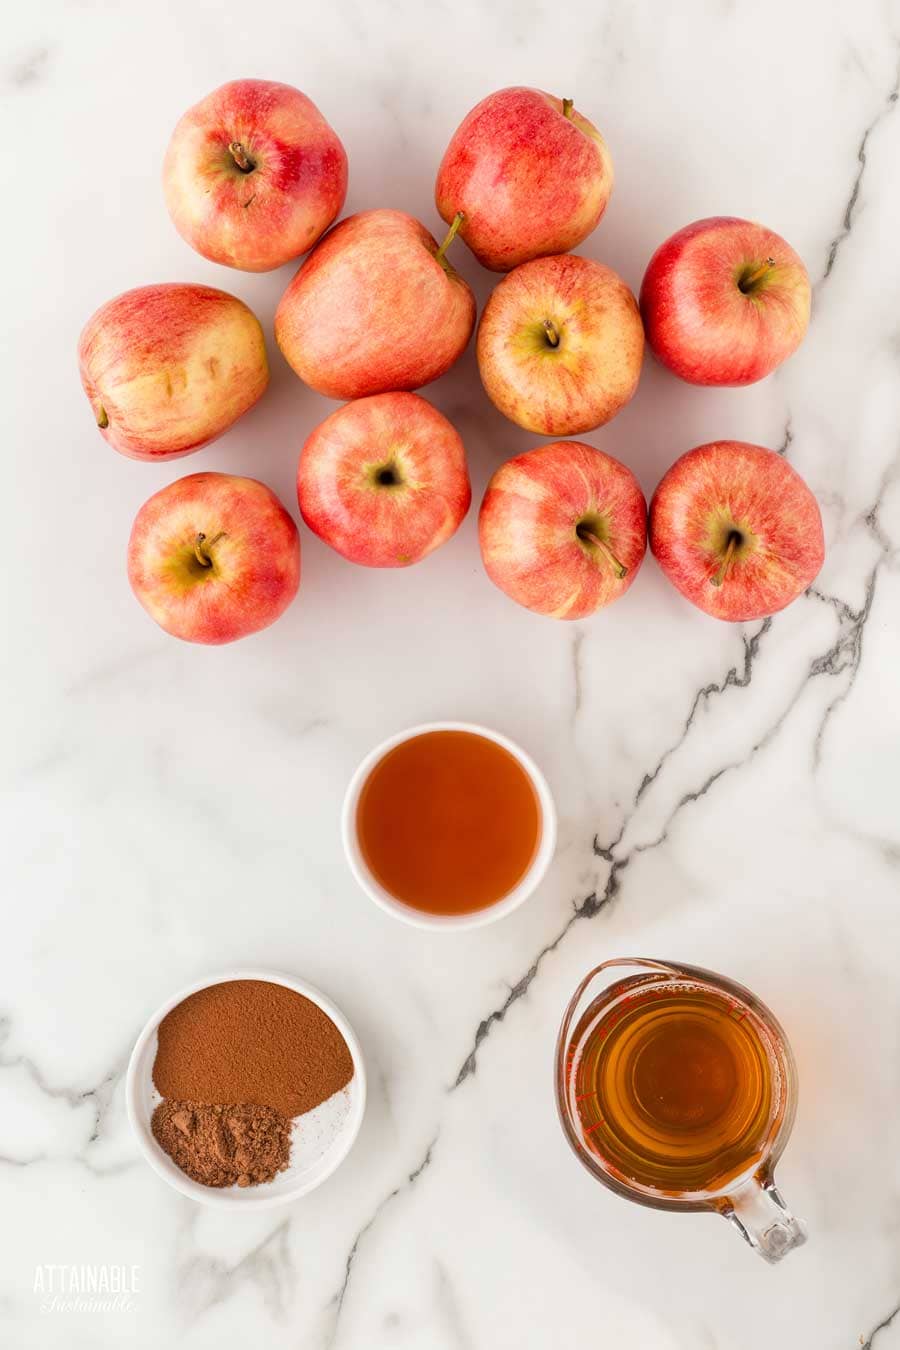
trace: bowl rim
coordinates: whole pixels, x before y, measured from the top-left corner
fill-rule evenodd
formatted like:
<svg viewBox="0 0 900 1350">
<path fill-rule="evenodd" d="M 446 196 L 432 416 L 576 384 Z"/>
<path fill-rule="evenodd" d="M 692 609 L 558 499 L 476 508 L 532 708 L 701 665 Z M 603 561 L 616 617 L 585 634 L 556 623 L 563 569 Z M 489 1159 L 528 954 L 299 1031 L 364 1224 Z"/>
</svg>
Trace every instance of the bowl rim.
<svg viewBox="0 0 900 1350">
<path fill-rule="evenodd" d="M 379 908 L 408 925 L 419 929 L 468 930 L 484 927 L 505 917 L 525 902 L 542 882 L 555 853 L 557 838 L 557 816 L 555 804 L 546 778 L 534 760 L 520 745 L 501 733 L 481 724 L 461 721 L 444 720 L 421 723 L 394 733 L 371 749 L 358 764 L 348 783 L 341 812 L 341 833 L 345 856 L 356 883 Z M 422 735 L 438 731 L 459 731 L 486 738 L 506 749 L 527 773 L 537 794 L 541 810 L 541 837 L 537 852 L 526 874 L 512 891 L 484 909 L 457 915 L 432 914 L 411 907 L 390 894 L 371 873 L 362 856 L 356 829 L 356 811 L 362 787 L 378 762 L 398 745 Z"/>
<path fill-rule="evenodd" d="M 128 1120 L 143 1157 L 157 1175 L 182 1194 L 199 1203 L 238 1211 L 270 1209 L 296 1200 L 314 1190 L 328 1179 L 346 1158 L 359 1133 L 365 1113 L 367 1094 L 366 1072 L 360 1042 L 347 1018 L 332 1000 L 318 988 L 301 979 L 281 971 L 256 967 L 239 967 L 197 979 L 168 998 L 151 1014 L 136 1040 L 129 1059 L 125 1080 L 125 1101 Z M 355 1087 L 350 1114 L 328 1156 L 327 1165 L 316 1175 L 276 1194 L 257 1194 L 263 1187 L 254 1188 L 252 1195 L 242 1190 L 240 1202 L 235 1201 L 232 1188 L 208 1188 L 182 1172 L 157 1143 L 138 1106 L 139 1071 L 147 1045 L 167 1013 L 191 995 L 214 985 L 239 980 L 254 980 L 281 985 L 298 993 L 317 1005 L 332 1021 L 346 1042 L 353 1062 Z"/>
</svg>

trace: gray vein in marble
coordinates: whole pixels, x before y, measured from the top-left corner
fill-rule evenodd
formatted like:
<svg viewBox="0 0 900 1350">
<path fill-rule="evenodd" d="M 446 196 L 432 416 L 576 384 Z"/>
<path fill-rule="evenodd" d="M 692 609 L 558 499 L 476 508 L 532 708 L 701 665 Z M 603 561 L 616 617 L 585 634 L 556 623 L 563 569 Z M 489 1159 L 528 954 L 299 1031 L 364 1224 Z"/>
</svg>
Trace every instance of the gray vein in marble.
<svg viewBox="0 0 900 1350">
<path fill-rule="evenodd" d="M 690 1350 L 717 1350 L 718 1344 L 717 1338 L 709 1325 L 705 1322 L 691 1327 L 691 1343 Z"/>
<path fill-rule="evenodd" d="M 805 594 L 810 597 L 829 605 L 834 608 L 840 620 L 851 623 L 856 622 L 859 616 L 859 612 L 852 609 L 848 604 L 838 597 L 827 594 L 812 585 Z"/>
<path fill-rule="evenodd" d="M 298 1282 L 291 1258 L 289 1242 L 291 1219 L 285 1219 L 231 1267 L 221 1261 L 198 1253 L 179 1265 L 177 1273 L 179 1293 L 184 1303 L 189 1305 L 194 1316 L 199 1317 L 211 1308 L 221 1304 L 234 1295 L 242 1282 L 247 1281 L 257 1289 L 273 1319 L 282 1320 L 291 1294 Z M 188 1227 L 192 1227 L 198 1216 L 191 1212 Z"/>
<path fill-rule="evenodd" d="M 798 703 L 814 677 L 820 674 L 838 674 L 847 668 L 844 664 L 832 670 L 827 663 L 827 657 L 834 648 L 813 659 L 808 671 L 777 718 L 741 759 L 723 765 L 709 775 L 700 788 L 689 791 L 681 797 L 670 814 L 659 836 L 648 844 L 635 847 L 624 861 L 630 861 L 634 854 L 660 846 L 667 838 L 674 819 L 683 808 L 701 799 L 727 773 L 742 768 L 773 741 Z M 858 634 L 868 615 L 869 609 L 865 608 L 860 614 L 857 629 Z M 814 766 L 816 749 L 821 737 L 818 732 L 813 745 Z M 853 675 L 854 680 L 861 656 L 860 644 Z M 836 703 L 847 696 L 849 689 L 837 697 Z M 830 704 L 824 715 L 825 721 L 829 715 Z M 595 847 L 595 851 L 604 856 L 603 852 Z"/>
<path fill-rule="evenodd" d="M 545 958 L 556 950 L 578 920 L 592 918 L 614 900 L 620 889 L 619 877 L 631 860 L 630 855 L 624 859 L 611 861 L 611 867 L 604 890 L 599 896 L 595 890 L 574 906 L 573 913 L 553 939 L 542 948 L 526 972 L 510 989 L 505 1001 L 480 1022 L 476 1030 L 472 1048 L 462 1065 L 449 1091 L 455 1091 L 476 1071 L 478 1053 L 482 1044 L 495 1025 L 503 1022 L 511 1006 L 526 994 L 537 976 Z M 595 849 L 599 856 L 607 856 L 601 850 Z"/>
<path fill-rule="evenodd" d="M 23 89 L 38 82 L 43 74 L 51 53 L 51 47 L 47 45 L 35 47 L 8 69 L 7 84 L 14 89 Z"/>
<path fill-rule="evenodd" d="M 377 1091 L 383 1102 L 386 1117 L 396 1129 L 396 1121 L 387 1073 L 380 1063 L 376 1063 L 369 1071 L 369 1078 L 370 1088 L 377 1086 Z"/>
<path fill-rule="evenodd" d="M 346 1259 L 343 1279 L 340 1287 L 332 1299 L 333 1319 L 330 1331 L 325 1344 L 329 1349 L 336 1344 L 342 1310 L 350 1282 L 352 1272 L 362 1240 L 373 1228 L 386 1208 L 403 1192 L 412 1188 L 431 1163 L 433 1154 L 439 1136 L 437 1132 L 429 1144 L 421 1161 L 408 1175 L 405 1180 L 400 1183 L 379 1202 L 371 1216 L 358 1232 L 352 1243 Z"/>
<path fill-rule="evenodd" d="M 822 674 L 834 676 L 849 670 L 849 678 L 843 689 L 828 703 L 819 724 L 813 746 L 813 764 L 816 769 L 820 766 L 825 734 L 829 723 L 836 710 L 847 700 L 856 681 L 862 659 L 864 630 L 872 609 L 880 569 L 893 555 L 895 548 L 880 523 L 879 514 L 884 495 L 900 470 L 900 455 L 885 469 L 875 501 L 861 519 L 880 547 L 880 552 L 866 579 L 863 606 L 856 611 L 837 597 L 827 596 L 812 587 L 809 593 L 832 607 L 839 618 L 839 633 L 831 647 L 810 664 L 809 679 Z"/>
<path fill-rule="evenodd" d="M 61 1159 L 59 1155 L 51 1155 L 45 1152 L 24 1157 L 16 1157 L 0 1154 L 0 1167 L 19 1169 L 27 1169 L 44 1163 L 66 1161 L 81 1167 L 93 1177 L 100 1179 L 118 1177 L 129 1170 L 143 1165 L 141 1160 L 137 1157 L 104 1167 L 99 1167 L 81 1153 Z"/>
<path fill-rule="evenodd" d="M 473 1342 L 464 1323 L 459 1299 L 447 1269 L 440 1261 L 435 1261 L 436 1284 L 437 1284 L 435 1303 L 449 1334 L 451 1342 L 461 1350 L 471 1350 Z"/>
<path fill-rule="evenodd" d="M 18 768 L 14 770 L 14 781 L 24 786 L 34 779 L 50 776 L 58 769 L 68 764 L 73 759 L 73 752 L 69 749 L 59 745 L 47 749 L 30 761 L 23 764 Z"/>
<path fill-rule="evenodd" d="M 710 699 L 722 694 L 729 688 L 746 688 L 751 682 L 753 666 L 759 653 L 760 641 L 771 630 L 772 618 L 768 617 L 751 637 L 742 633 L 743 651 L 743 667 L 739 675 L 737 666 L 732 666 L 721 683 L 712 682 L 699 690 L 695 696 L 687 718 L 678 739 L 662 754 L 653 769 L 644 775 L 635 797 L 634 806 L 637 807 L 646 791 L 656 779 L 668 760 L 683 744 L 690 732 L 699 709 L 707 704 Z M 624 825 L 615 843 L 621 840 L 625 827 Z M 596 850 L 601 857 L 606 855 Z"/>
<path fill-rule="evenodd" d="M 794 439 L 793 427 L 791 414 L 789 413 L 786 419 L 782 442 L 777 449 L 778 454 L 786 457 Z"/>
<path fill-rule="evenodd" d="M 900 469 L 900 455 L 883 477 L 875 505 L 865 514 L 864 521 L 867 528 L 880 546 L 884 554 L 889 558 L 893 557 L 897 551 L 897 547 L 887 534 L 880 522 L 880 510 L 884 494 L 887 489 L 895 480 Z"/>
<path fill-rule="evenodd" d="M 483 1042 L 490 1033 L 495 1024 L 502 1023 L 511 1006 L 519 999 L 525 995 L 536 977 L 546 956 L 555 951 L 581 914 L 581 906 L 576 906 L 575 911 L 555 937 L 541 949 L 529 968 L 517 982 L 511 986 L 508 995 L 502 1004 L 481 1021 L 476 1029 L 472 1048 L 462 1065 L 450 1090 L 458 1089 L 476 1070 L 478 1053 Z"/>
<path fill-rule="evenodd" d="M 841 600 L 810 589 L 806 594 L 823 600 L 831 606 L 840 619 L 849 619 L 849 626 L 824 653 L 812 659 L 807 673 L 775 721 L 742 759 L 722 766 L 711 774 L 700 788 L 684 794 L 673 809 L 659 837 L 643 849 L 656 847 L 665 841 L 674 818 L 683 807 L 699 800 L 726 773 L 744 766 L 762 749 L 768 746 L 780 730 L 813 679 L 822 674 L 833 676 L 851 668 L 851 678 L 848 686 L 827 705 L 813 744 L 813 765 L 817 765 L 824 730 L 835 706 L 846 699 L 856 678 L 862 655 L 862 632 L 870 614 L 878 570 L 885 558 L 883 553 L 867 577 L 865 603 L 859 611 L 854 611 Z M 616 841 L 606 850 L 598 848 L 595 840 L 595 853 L 607 860 L 613 859 L 612 851 L 624 834 L 624 825 Z M 772 618 L 766 620 L 756 636 L 761 637 Z M 627 861 L 642 849 L 637 847 L 627 857 Z M 879 494 L 879 500 L 888 480 L 886 476 Z"/>
<path fill-rule="evenodd" d="M 860 611 L 855 612 L 844 606 L 846 613 L 841 614 L 841 624 L 836 641 L 827 651 L 814 659 L 810 665 L 809 678 L 823 674 L 835 676 L 849 670 L 849 678 L 845 685 L 826 706 L 815 736 L 813 748 L 813 763 L 816 768 L 820 766 L 825 734 L 832 716 L 850 695 L 858 674 L 862 657 L 864 628 L 871 611 L 877 581 L 878 567 L 877 562 L 867 580 L 864 605 Z"/>
<path fill-rule="evenodd" d="M 22 1067 L 43 1095 L 66 1101 L 69 1106 L 76 1107 L 80 1105 L 88 1094 L 75 1089 L 63 1087 L 51 1087 L 35 1062 L 25 1055 L 6 1055 L 1 1052 L 11 1033 L 12 1023 L 9 1017 L 0 1017 L 0 1069 Z"/>
<path fill-rule="evenodd" d="M 865 1341 L 861 1341 L 860 1350 L 872 1350 L 873 1344 L 880 1332 L 890 1327 L 900 1312 L 900 1303 L 898 1303 L 889 1314 L 882 1319 L 873 1329 Z"/>
<path fill-rule="evenodd" d="M 121 677 L 132 673 L 136 667 L 144 668 L 148 662 L 162 660 L 168 655 L 172 655 L 159 643 L 130 651 L 120 657 L 90 668 L 80 673 L 72 679 L 62 692 L 67 697 L 73 697 L 111 683 L 115 684 Z"/>
<path fill-rule="evenodd" d="M 144 1167 L 143 1160 L 138 1156 L 110 1165 L 99 1167 L 83 1154 L 75 1156 L 72 1160 L 78 1165 L 82 1167 L 94 1177 L 99 1179 L 117 1177 L 131 1170 Z"/>
<path fill-rule="evenodd" d="M 266 698 L 259 707 L 263 716 L 280 730 L 295 739 L 301 739 L 318 731 L 328 728 L 331 724 L 329 719 L 321 715 L 307 716 L 303 711 L 295 697 L 286 695 L 277 695 Z"/>
<path fill-rule="evenodd" d="M 900 96 L 900 64 L 899 62 L 893 84 L 879 111 L 863 132 L 858 148 L 857 155 L 858 166 L 844 213 L 841 229 L 829 245 L 825 270 L 819 284 L 820 285 L 831 275 L 843 243 L 850 235 L 867 162 L 867 147 L 870 136 L 893 110 Z"/>
<path fill-rule="evenodd" d="M 113 1087 L 121 1073 L 121 1069 L 117 1067 L 109 1073 L 96 1085 L 88 1089 L 51 1086 L 36 1063 L 26 1055 L 7 1056 L 0 1053 L 0 1069 L 22 1067 L 42 1094 L 52 1098 L 64 1100 L 72 1107 L 80 1106 L 83 1102 L 94 1099 L 96 1119 L 91 1142 L 98 1138 L 103 1113 L 107 1108 Z M 0 1051 L 10 1035 L 12 1023 L 9 1017 L 0 1017 Z"/>
<path fill-rule="evenodd" d="M 80 1162 L 96 1175 L 108 1175 L 125 1169 L 130 1163 L 99 1169 L 90 1162 L 85 1151 L 102 1137 L 105 1120 L 111 1105 L 116 1086 L 124 1073 L 128 1058 L 127 1050 L 110 1071 L 94 1086 L 84 1089 L 51 1085 L 34 1060 L 23 1054 L 6 1056 L 2 1049 L 10 1035 L 12 1023 L 10 1017 L 0 1017 L 0 1070 L 11 1068 L 22 1068 L 43 1096 L 64 1102 L 74 1109 L 90 1102 L 94 1113 L 94 1121 L 91 1133 L 84 1147 L 74 1155 L 74 1160 Z M 25 1160 L 18 1160 L 23 1165 L 44 1161 L 44 1154 Z M 13 1159 L 0 1158 L 0 1162 L 17 1162 Z"/>
</svg>

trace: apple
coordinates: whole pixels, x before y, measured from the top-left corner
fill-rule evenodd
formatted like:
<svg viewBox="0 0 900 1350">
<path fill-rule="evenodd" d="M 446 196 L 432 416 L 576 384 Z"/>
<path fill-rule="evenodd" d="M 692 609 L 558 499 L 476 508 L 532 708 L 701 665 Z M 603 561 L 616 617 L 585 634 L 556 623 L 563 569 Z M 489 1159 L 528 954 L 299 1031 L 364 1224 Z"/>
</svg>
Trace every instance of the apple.
<svg viewBox="0 0 900 1350">
<path fill-rule="evenodd" d="M 186 112 L 175 128 L 164 160 L 163 185 L 167 208 L 179 234 L 203 257 L 245 271 L 260 272 L 274 269 L 308 251 L 337 217 L 344 203 L 347 186 L 347 158 L 342 143 L 313 102 L 296 88 L 276 82 L 248 79 L 226 83 Z"/>
<path fill-rule="evenodd" d="M 621 597 L 633 582 L 646 551 L 646 502 L 635 476 L 623 463 L 599 450 L 579 442 L 561 441 L 523 453 L 501 466 L 491 478 L 479 514 L 479 538 L 484 565 L 492 582 L 521 605 L 540 614 L 562 619 L 581 619 Z"/>
<path fill-rule="evenodd" d="M 537 259 L 515 269 L 493 290 L 481 317 L 477 338 L 477 359 L 484 388 L 498 409 L 524 429 L 553 437 L 578 434 L 608 422 L 631 399 L 638 385 L 643 353 L 643 330 L 637 304 L 631 291 L 614 271 L 599 263 L 573 254 Z"/>
<path fill-rule="evenodd" d="M 506 271 L 539 256 L 563 253 L 579 245 L 595 228 L 606 208 L 613 186 L 613 165 L 603 138 L 590 121 L 575 110 L 572 99 L 561 99 L 536 89 L 516 87 L 490 94 L 468 114 L 451 140 L 438 171 L 434 198 L 440 215 L 449 223 L 459 211 L 465 216 L 460 234 L 482 265 L 494 271 Z"/>
<path fill-rule="evenodd" d="M 225 644 L 267 627 L 282 614 L 298 591 L 300 572 L 300 542 L 296 524 L 271 490 L 257 480 L 207 471 L 183 477 L 150 497 L 136 515 L 128 547 L 128 575 L 133 591 L 145 610 L 167 632 L 186 641 L 208 644 Z"/>
<path fill-rule="evenodd" d="M 275 318 L 275 339 L 291 367 L 310 387 L 329 397 L 346 400 L 383 392 L 413 390 L 439 377 L 459 358 L 469 341 L 475 322 L 475 299 L 468 285 L 451 266 L 444 255 L 460 225 L 457 220 L 440 246 L 420 222 L 399 210 L 374 209 L 351 216 L 332 229 L 302 265 L 280 301 Z"/>
<path fill-rule="evenodd" d="M 79 338 L 78 353 L 81 380 L 102 435 L 118 452 L 137 460 L 164 460 L 189 454 L 221 435 L 260 398 L 268 385 L 269 371 L 262 329 L 253 312 L 236 297 L 204 285 L 171 283 L 141 287 L 121 294 L 101 307 L 86 324 Z"/>
<path fill-rule="evenodd" d="M 452 424 L 421 396 L 407 392 L 390 392 L 359 399 L 334 411 L 309 437 L 301 453 L 297 480 L 298 502 L 303 519 L 316 534 L 349 561 L 372 567 L 403 567 L 419 561 L 454 535 L 470 506 L 471 492 L 463 443 Z"/>
<path fill-rule="evenodd" d="M 650 505 L 650 545 L 664 573 L 680 592 L 706 613 L 727 621 L 752 620 L 768 616 L 787 606 L 809 586 L 823 565 L 824 549 L 822 522 L 816 499 L 799 474 L 775 451 L 751 444 L 727 440 L 704 444 L 680 456 L 660 481 Z"/>
<path fill-rule="evenodd" d="M 811 298 L 810 280 L 802 260 L 784 239 L 757 223 L 730 217 L 714 217 L 689 224 L 666 241 L 652 257 L 641 285 L 640 305 L 649 344 L 659 361 L 687 382 L 709 386 L 741 386 L 765 378 L 797 349 L 808 327 Z"/>
</svg>

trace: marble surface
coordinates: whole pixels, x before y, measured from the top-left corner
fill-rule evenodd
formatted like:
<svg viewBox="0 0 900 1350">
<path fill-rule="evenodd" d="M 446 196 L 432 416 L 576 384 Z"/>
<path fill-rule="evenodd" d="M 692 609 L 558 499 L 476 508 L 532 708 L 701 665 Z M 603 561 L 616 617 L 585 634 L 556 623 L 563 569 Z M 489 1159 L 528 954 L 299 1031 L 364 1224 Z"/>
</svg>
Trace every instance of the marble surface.
<svg viewBox="0 0 900 1350">
<path fill-rule="evenodd" d="M 3 674 L 3 936 L 0 965 L 0 1342 L 17 1350 L 146 1346 L 462 1350 L 599 1343 L 655 1350 L 756 1350 L 769 1343 L 825 1350 L 900 1348 L 900 1056 L 898 759 L 900 755 L 900 253 L 897 249 L 900 9 L 888 2 L 686 3 L 359 0 L 232 7 L 196 0 L 150 6 L 50 0 L 5 14 L 1 79 L 6 139 L 4 402 L 7 444 Z M 696 391 L 647 362 L 637 399 L 592 441 L 628 461 L 649 494 L 671 460 L 696 442 L 730 436 L 779 447 L 818 493 L 827 527 L 828 561 L 811 592 L 774 620 L 729 628 L 691 609 L 648 560 L 625 602 L 585 623 L 557 625 L 514 607 L 484 578 L 472 516 L 449 545 L 419 567 L 390 575 L 351 567 L 304 532 L 304 577 L 298 602 L 269 632 L 221 650 L 183 646 L 156 630 L 131 597 L 122 562 L 131 518 L 146 496 L 182 472 L 212 468 L 260 475 L 290 504 L 297 448 L 331 406 L 297 382 L 274 349 L 271 392 L 223 441 L 180 466 L 122 460 L 96 435 L 76 377 L 78 328 L 98 304 L 128 286 L 159 280 L 210 281 L 246 298 L 267 326 L 291 271 L 251 278 L 204 262 L 176 237 L 163 208 L 158 167 L 180 111 L 225 79 L 246 74 L 295 82 L 321 104 L 350 153 L 349 209 L 392 204 L 439 228 L 430 193 L 442 147 L 466 110 L 490 89 L 525 82 L 573 96 L 608 136 L 619 180 L 608 214 L 582 251 L 616 267 L 635 289 L 654 246 L 689 219 L 722 212 L 760 218 L 795 244 L 815 281 L 813 324 L 803 349 L 777 376 L 745 391 Z M 809 1245 L 770 1270 L 717 1217 L 646 1212 L 597 1187 L 569 1152 L 554 1116 L 550 1059 L 562 1007 L 589 965 L 618 953 L 679 958 L 714 967 L 752 986 L 786 1023 L 801 1068 L 801 1111 L 779 1174 L 785 1197 L 810 1226 Z M 246 961 L 290 970 L 328 990 L 359 1030 L 370 1070 L 370 1108 L 352 1157 L 324 1188 L 284 1212 L 232 1218 L 180 1199 L 141 1162 L 124 1118 L 122 1074 L 132 1042 L 151 1010 L 183 982 Z M 452 936 L 403 929 L 356 891 L 340 853 L 337 810 L 351 768 L 375 741 L 408 723 L 446 717 L 485 721 L 521 741 L 545 768 L 560 807 L 560 848 L 544 886 L 523 909 L 490 929 Z M 493 467 L 536 442 L 488 406 L 471 353 L 428 394 L 458 424 L 470 453 L 476 500 Z M 108 1314 L 43 1311 L 35 1267 L 94 1263 L 139 1267 L 133 1307 Z M 484 302 L 493 280 L 461 248 L 456 260 Z"/>
</svg>

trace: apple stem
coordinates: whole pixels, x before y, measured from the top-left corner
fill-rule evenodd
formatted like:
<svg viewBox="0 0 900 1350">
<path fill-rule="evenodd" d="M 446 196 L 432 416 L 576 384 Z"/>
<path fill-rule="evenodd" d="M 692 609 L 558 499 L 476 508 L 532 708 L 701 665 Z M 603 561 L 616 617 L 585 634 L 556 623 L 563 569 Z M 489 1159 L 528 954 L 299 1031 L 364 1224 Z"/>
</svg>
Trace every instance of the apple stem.
<svg viewBox="0 0 900 1350">
<path fill-rule="evenodd" d="M 730 570 L 733 560 L 734 554 L 738 541 L 736 537 L 732 534 L 729 539 L 727 546 L 725 555 L 716 572 L 710 579 L 713 586 L 720 587 L 726 579 Z"/>
<path fill-rule="evenodd" d="M 574 100 L 569 98 L 563 98 L 562 103 L 562 112 L 565 117 L 570 118 L 574 104 Z"/>
<path fill-rule="evenodd" d="M 224 536 L 225 531 L 221 531 L 207 542 L 205 533 L 199 532 L 196 537 L 194 545 L 194 554 L 199 564 L 206 568 L 212 566 L 212 559 L 209 552 Z"/>
<path fill-rule="evenodd" d="M 603 556 L 612 567 L 617 577 L 621 579 L 627 575 L 628 569 L 616 556 L 605 541 L 601 540 L 594 532 L 582 528 L 579 532 L 579 537 L 597 547 Z"/>
<path fill-rule="evenodd" d="M 443 263 L 446 251 L 458 232 L 465 218 L 465 212 L 458 211 L 455 215 L 446 235 L 439 247 L 435 256 L 438 262 Z"/>
<path fill-rule="evenodd" d="M 767 273 L 769 269 L 775 265 L 775 260 L 769 257 L 750 271 L 742 276 L 739 283 L 739 288 L 745 293 L 750 292 L 756 285 Z"/>
<path fill-rule="evenodd" d="M 249 173 L 256 167 L 254 163 L 247 154 L 241 142 L 237 141 L 232 141 L 229 145 L 229 151 L 236 165 L 242 173 Z"/>
<path fill-rule="evenodd" d="M 109 425 L 109 417 L 104 407 L 100 405 L 96 414 L 96 423 L 99 429 L 106 429 Z"/>
<path fill-rule="evenodd" d="M 552 347 L 557 347 L 560 339 L 558 330 L 553 322 L 549 319 L 544 319 L 543 325 L 548 343 Z"/>
</svg>

